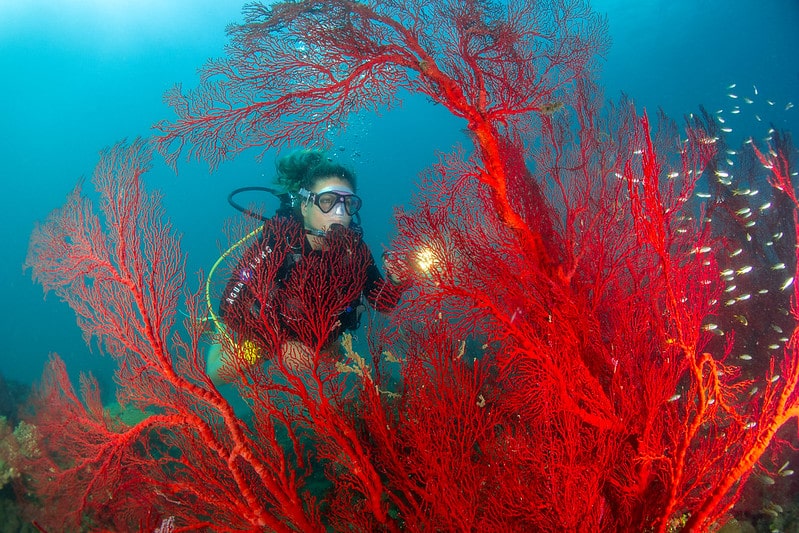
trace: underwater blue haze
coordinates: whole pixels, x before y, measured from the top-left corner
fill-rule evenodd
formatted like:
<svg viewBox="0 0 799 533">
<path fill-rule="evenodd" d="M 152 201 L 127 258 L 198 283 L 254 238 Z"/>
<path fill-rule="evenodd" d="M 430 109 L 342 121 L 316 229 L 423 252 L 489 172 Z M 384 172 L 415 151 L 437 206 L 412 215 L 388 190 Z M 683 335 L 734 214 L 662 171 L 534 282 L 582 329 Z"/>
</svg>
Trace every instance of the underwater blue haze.
<svg viewBox="0 0 799 533">
<path fill-rule="evenodd" d="M 152 134 L 151 125 L 172 115 L 161 95 L 176 82 L 192 88 L 197 85 L 197 70 L 207 59 L 223 55 L 225 23 L 240 20 L 241 3 L 230 0 L 0 0 L 0 160 L 2 252 L 0 262 L 0 293 L 8 297 L 0 309 L 3 345 L 0 371 L 5 377 L 32 383 L 39 378 L 48 353 L 59 352 L 72 372 L 91 370 L 107 382 L 113 362 L 85 347 L 71 311 L 52 296 L 43 301 L 41 289 L 22 268 L 32 226 L 61 204 L 80 177 L 90 178 L 100 150 L 122 139 Z M 596 0 L 592 6 L 608 17 L 613 44 L 605 60 L 602 75 L 606 97 L 616 99 L 623 90 L 652 113 L 659 107 L 677 119 L 703 105 L 712 111 L 733 107 L 727 87 L 734 83 L 742 98 L 747 94 L 754 102 L 740 120 L 742 135 L 765 136 L 768 121 L 799 133 L 799 0 Z M 358 172 L 364 204 L 363 217 L 367 240 L 377 256 L 390 239 L 393 208 L 410 200 L 421 171 L 436 161 L 436 153 L 468 141 L 462 132 L 464 124 L 418 97 L 408 97 L 401 106 L 380 115 L 355 117 L 345 133 L 333 136 L 332 154 Z M 181 163 L 177 176 L 156 157 L 154 169 L 147 178 L 148 187 L 163 190 L 166 211 L 184 238 L 190 284 L 195 282 L 197 269 L 209 270 L 223 248 L 225 222 L 237 214 L 226 203 L 227 192 L 242 185 L 266 185 L 272 181 L 275 153 L 267 153 L 259 164 L 251 150 L 211 173 L 203 163 Z"/>
</svg>

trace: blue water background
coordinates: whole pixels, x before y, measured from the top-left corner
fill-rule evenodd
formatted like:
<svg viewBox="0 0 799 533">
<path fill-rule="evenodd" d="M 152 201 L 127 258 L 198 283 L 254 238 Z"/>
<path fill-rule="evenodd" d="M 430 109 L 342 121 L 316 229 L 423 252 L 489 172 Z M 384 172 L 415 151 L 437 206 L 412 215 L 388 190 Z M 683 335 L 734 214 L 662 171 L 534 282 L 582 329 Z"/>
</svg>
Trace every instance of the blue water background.
<svg viewBox="0 0 799 533">
<path fill-rule="evenodd" d="M 111 359 L 87 350 L 70 309 L 53 296 L 43 299 L 41 289 L 21 270 L 33 224 L 61 205 L 80 177 L 90 178 L 100 150 L 124 138 L 150 135 L 153 122 L 173 116 L 162 100 L 162 94 L 175 83 L 196 87 L 198 69 L 206 60 L 223 54 L 225 23 L 241 20 L 239 2 L 204 0 L 113 2 L 99 0 L 3 0 L 0 8 L 0 178 L 2 183 L 0 293 L 7 297 L 0 309 L 3 345 L 0 372 L 7 377 L 28 382 L 37 380 L 49 353 L 57 352 L 66 360 L 71 373 L 90 369 L 107 381 L 112 365 Z M 661 107 L 676 119 L 704 104 L 713 111 L 743 104 L 728 97 L 728 85 L 737 84 L 733 92 L 755 100 L 737 122 L 748 126 L 746 135 L 765 136 L 767 126 L 754 120 L 756 114 L 799 132 L 799 2 L 795 0 L 691 0 L 638 2 L 602 0 L 592 4 L 608 16 L 613 43 L 604 63 L 603 79 L 608 97 L 616 98 L 623 90 L 651 112 Z M 466 140 L 463 123 L 419 97 L 409 97 L 401 107 L 376 116 L 356 117 L 345 134 L 334 139 L 333 153 L 359 173 L 367 240 L 377 256 L 390 239 L 393 207 L 408 203 L 421 171 L 436 161 L 436 154 Z M 248 152 L 210 174 L 206 165 L 181 163 L 177 177 L 157 160 L 147 184 L 163 191 L 166 210 L 182 237 L 188 256 L 189 283 L 196 284 L 195 271 L 209 268 L 217 258 L 224 238 L 223 225 L 234 213 L 224 200 L 232 188 L 271 182 L 275 154 L 269 152 L 261 164 Z M 798 107 L 784 111 L 789 101 Z"/>
</svg>

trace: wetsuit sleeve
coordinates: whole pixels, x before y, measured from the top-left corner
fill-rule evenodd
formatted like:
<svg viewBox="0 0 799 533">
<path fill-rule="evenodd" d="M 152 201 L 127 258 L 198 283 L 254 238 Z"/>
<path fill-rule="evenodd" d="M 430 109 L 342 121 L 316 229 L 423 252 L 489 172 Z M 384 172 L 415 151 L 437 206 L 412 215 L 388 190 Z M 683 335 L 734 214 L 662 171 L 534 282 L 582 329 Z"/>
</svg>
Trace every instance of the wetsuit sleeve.
<svg viewBox="0 0 799 533">
<path fill-rule="evenodd" d="M 219 305 L 219 314 L 228 329 L 234 333 L 238 342 L 249 340 L 264 344 L 265 340 L 258 330 L 258 323 L 252 319 L 258 313 L 259 307 L 267 304 L 259 299 L 254 286 L 263 276 L 267 255 L 272 252 L 270 245 L 262 235 L 257 241 L 246 250 L 228 280 Z"/>
</svg>

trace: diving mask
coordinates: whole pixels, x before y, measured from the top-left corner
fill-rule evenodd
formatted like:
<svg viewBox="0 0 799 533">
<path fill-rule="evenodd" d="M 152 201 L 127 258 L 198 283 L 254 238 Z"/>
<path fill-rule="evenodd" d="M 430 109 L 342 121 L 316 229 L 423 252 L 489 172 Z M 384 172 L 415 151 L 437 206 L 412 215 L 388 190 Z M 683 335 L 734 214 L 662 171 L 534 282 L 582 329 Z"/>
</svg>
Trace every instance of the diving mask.
<svg viewBox="0 0 799 533">
<path fill-rule="evenodd" d="M 318 207 L 322 213 L 328 214 L 337 207 L 337 214 L 343 214 L 338 212 L 339 209 L 343 208 L 347 215 L 352 216 L 358 212 L 362 205 L 362 200 L 349 189 L 339 188 L 327 188 L 315 193 L 309 191 L 303 188 L 299 190 L 299 195 L 303 196 L 308 203 L 312 203 Z"/>
</svg>

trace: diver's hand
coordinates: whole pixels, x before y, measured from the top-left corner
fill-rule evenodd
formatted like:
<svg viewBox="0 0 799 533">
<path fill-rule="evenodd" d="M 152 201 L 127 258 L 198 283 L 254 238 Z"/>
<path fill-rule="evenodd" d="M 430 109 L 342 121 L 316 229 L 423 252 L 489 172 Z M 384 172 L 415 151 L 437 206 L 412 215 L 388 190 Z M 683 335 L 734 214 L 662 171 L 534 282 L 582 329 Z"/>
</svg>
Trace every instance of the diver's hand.
<svg viewBox="0 0 799 533">
<path fill-rule="evenodd" d="M 383 269 L 390 282 L 395 285 L 402 285 L 407 278 L 407 267 L 404 261 L 403 261 L 390 251 L 385 251 L 382 256 L 383 262 Z"/>
<path fill-rule="evenodd" d="M 281 347 L 282 356 L 285 367 L 292 372 L 298 375 L 306 374 L 313 370 L 314 362 L 314 353 L 311 348 L 298 341 L 290 340 L 284 342 Z"/>
</svg>

